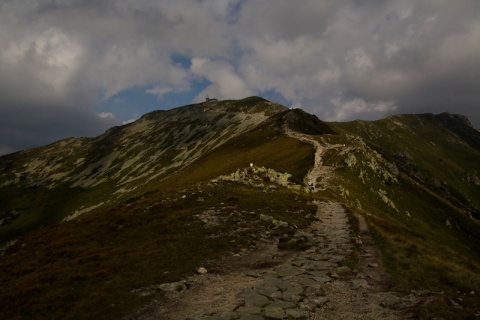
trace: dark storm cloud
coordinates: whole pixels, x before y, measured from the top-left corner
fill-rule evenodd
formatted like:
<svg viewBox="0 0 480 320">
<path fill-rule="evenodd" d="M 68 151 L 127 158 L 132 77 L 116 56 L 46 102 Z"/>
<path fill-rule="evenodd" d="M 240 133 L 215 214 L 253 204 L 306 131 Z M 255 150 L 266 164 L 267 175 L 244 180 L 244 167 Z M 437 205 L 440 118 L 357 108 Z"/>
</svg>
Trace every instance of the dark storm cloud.
<svg viewBox="0 0 480 320">
<path fill-rule="evenodd" d="M 95 103 L 102 99 L 106 99 L 123 90 L 134 87 L 149 86 L 160 90 L 165 87 L 186 90 L 189 86 L 188 70 L 172 63 L 171 54 L 178 52 L 194 52 L 205 57 L 214 54 L 229 56 L 229 41 L 224 41 L 225 29 L 217 27 L 212 22 L 225 6 L 221 3 L 190 1 L 166 2 L 150 1 L 55 1 L 7 0 L 0 3 L 0 103 L 1 120 L 0 154 L 49 142 L 60 137 L 98 134 L 119 120 L 112 119 L 113 114 L 98 116 L 94 110 Z"/>
<path fill-rule="evenodd" d="M 283 25 L 261 18 L 261 13 L 267 10 L 268 3 L 259 4 L 252 2 L 244 6 L 247 13 L 245 29 L 250 31 L 249 38 L 244 42 L 253 49 L 244 58 L 243 71 L 249 83 L 255 83 L 258 87 L 278 91 L 288 99 L 323 118 L 334 120 L 347 120 L 357 118 L 376 118 L 393 113 L 416 112 L 438 112 L 447 111 L 467 114 L 476 125 L 480 126 L 479 104 L 480 76 L 480 52 L 480 3 L 476 1 L 385 1 L 327 2 L 309 1 L 301 2 L 309 9 L 287 9 L 288 2 L 281 0 L 273 11 L 280 10 L 285 13 L 283 21 L 289 21 Z M 312 22 L 311 16 L 318 17 L 322 22 Z"/>
<path fill-rule="evenodd" d="M 60 137 L 94 135 L 121 121 L 112 114 L 93 108 L 99 102 L 127 89 L 145 87 L 145 94 L 154 94 L 160 99 L 167 93 L 195 90 L 193 83 L 201 80 L 211 85 L 196 94 L 199 101 L 207 94 L 220 98 L 240 98 L 246 95 L 269 93 L 328 120 L 374 119 L 394 113 L 449 112 L 466 114 L 476 126 L 480 126 L 480 2 L 475 0 L 448 1 L 444 0 L 336 1 L 303 0 L 294 4 L 288 0 L 265 1 L 242 0 L 114 1 L 103 0 L 95 1 L 78 0 L 62 1 L 4 0 L 0 5 L 0 154 L 49 142 Z M 173 55 L 180 55 L 191 64 L 177 64 Z"/>
</svg>

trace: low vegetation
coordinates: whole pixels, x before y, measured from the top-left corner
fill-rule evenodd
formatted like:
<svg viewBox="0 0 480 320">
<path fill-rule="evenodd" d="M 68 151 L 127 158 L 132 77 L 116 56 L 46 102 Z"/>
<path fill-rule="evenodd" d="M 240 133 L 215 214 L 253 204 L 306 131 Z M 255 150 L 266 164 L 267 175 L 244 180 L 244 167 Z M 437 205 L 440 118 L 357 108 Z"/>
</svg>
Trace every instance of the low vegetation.
<svg viewBox="0 0 480 320">
<path fill-rule="evenodd" d="M 300 110 L 290 110 L 257 97 L 242 100 L 215 101 L 174 109 L 177 120 L 171 124 L 180 132 L 185 145 L 176 145 L 178 138 L 169 131 L 162 135 L 149 134 L 143 141 L 140 131 L 148 132 L 166 112 L 154 112 L 143 117 L 139 125 L 114 128 L 95 141 L 97 150 L 105 150 L 101 157 L 95 154 L 95 148 L 83 148 L 89 139 L 70 139 L 63 142 L 64 148 L 47 147 L 1 158 L 0 241 L 17 240 L 0 259 L 0 282 L 4 290 L 0 291 L 0 314 L 7 319 L 38 318 L 84 319 L 88 318 L 117 319 L 147 303 L 153 297 L 137 295 L 134 290 L 144 287 L 184 279 L 201 266 L 209 268 L 216 259 L 250 250 L 260 238 L 276 236 L 284 231 L 259 218 L 262 213 L 300 228 L 307 226 L 306 215 L 316 209 L 307 203 L 314 199 L 344 203 L 349 213 L 351 226 L 355 226 L 354 213 L 365 215 L 377 245 L 382 249 L 384 262 L 397 290 L 406 294 L 415 289 L 439 293 L 432 301 L 418 309 L 418 318 L 466 319 L 480 309 L 480 169 L 478 136 L 464 125 L 461 118 L 444 115 L 440 118 L 430 115 L 402 115 L 372 122 L 326 123 Z M 235 182 L 211 180 L 249 166 L 266 167 L 291 175 L 290 182 L 300 184 L 314 163 L 315 151 L 312 145 L 287 136 L 282 130 L 286 121 L 293 130 L 314 136 L 325 148 L 322 158 L 323 164 L 333 168 L 330 187 L 313 195 L 279 186 L 257 187 Z M 105 175 L 105 182 L 88 188 L 64 183 L 49 185 L 46 178 L 30 181 L 40 165 L 51 168 L 69 167 L 73 175 L 85 174 L 85 181 L 100 173 Z M 115 158 L 114 146 L 120 141 L 134 143 L 136 147 L 126 145 L 125 159 Z M 115 175 L 123 165 L 129 168 L 129 175 L 143 177 L 123 183 Z M 58 223 L 70 213 L 100 205 L 70 221 Z M 113 171 L 106 173 L 97 163 L 105 154 L 113 155 L 106 160 Z M 197 156 L 176 166 L 171 165 L 183 152 Z M 356 251 L 343 263 L 354 269 L 360 253 Z M 259 112 L 270 117 L 266 121 L 250 118 Z M 139 169 L 143 160 L 155 165 L 148 170 Z M 212 111 L 211 117 L 182 119 Z M 235 121 L 235 112 L 244 112 L 242 123 Z M 223 135 L 218 136 L 211 126 L 222 129 Z M 156 153 L 162 140 L 161 157 Z M 31 176 L 20 173 L 26 167 Z M 56 176 L 60 181 L 63 177 L 59 170 Z M 190 132 L 190 125 L 198 129 Z"/>
<path fill-rule="evenodd" d="M 190 275 L 200 266 L 209 267 L 209 263 L 217 258 L 244 250 L 255 244 L 261 235 L 273 236 L 275 227 L 269 223 L 259 219 L 261 213 L 303 228 L 307 225 L 306 214 L 314 212 L 315 208 L 307 205 L 308 195 L 279 187 L 268 191 L 235 183 L 223 182 L 195 184 L 185 188 L 153 193 L 142 198 L 108 211 L 46 228 L 20 238 L 14 246 L 9 248 L 0 262 L 1 273 L 0 282 L 5 289 L 0 292 L 1 316 L 11 319 L 20 318 L 52 319 L 118 318 L 146 303 L 152 297 L 144 297 L 134 294 L 132 290 L 151 285 L 181 280 Z"/>
<path fill-rule="evenodd" d="M 480 223 L 474 216 L 480 190 L 478 186 L 465 180 L 465 172 L 480 172 L 479 162 L 470 160 L 479 158 L 479 152 L 465 145 L 446 129 L 415 116 L 399 116 L 375 122 L 356 122 L 330 125 L 342 135 L 328 136 L 328 142 L 353 146 L 350 153 L 356 156 L 355 164 L 345 162 L 347 156 L 334 149 L 325 155 L 325 164 L 336 166 L 335 177 L 336 193 L 329 189 L 324 195 L 334 198 L 340 198 L 353 210 L 366 216 L 377 244 L 382 249 L 385 265 L 395 283 L 396 289 L 407 293 L 413 290 L 427 290 L 438 293 L 443 292 L 448 299 L 438 298 L 432 304 L 421 308 L 419 316 L 428 318 L 437 317 L 452 319 L 465 319 L 480 309 Z M 344 134 L 358 134 L 366 143 L 362 152 L 357 151 L 363 140 L 352 139 Z M 395 167 L 380 163 L 372 165 L 380 157 L 389 161 Z M 396 173 L 392 179 L 385 172 Z M 454 309 L 456 303 L 461 309 Z M 423 120 L 423 126 L 417 126 Z M 441 181 L 440 186 L 435 180 Z"/>
</svg>

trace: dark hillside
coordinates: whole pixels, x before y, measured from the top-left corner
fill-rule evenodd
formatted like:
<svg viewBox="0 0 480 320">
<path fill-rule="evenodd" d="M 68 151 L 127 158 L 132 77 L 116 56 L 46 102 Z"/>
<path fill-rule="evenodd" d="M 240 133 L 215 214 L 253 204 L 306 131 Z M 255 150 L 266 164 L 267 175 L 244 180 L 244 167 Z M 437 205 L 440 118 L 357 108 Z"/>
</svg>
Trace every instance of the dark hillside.
<svg viewBox="0 0 480 320">
<path fill-rule="evenodd" d="M 291 232 L 290 228 L 274 231 L 268 222 L 258 220 L 261 213 L 303 228 L 308 224 L 304 216 L 312 212 L 312 207 L 307 205 L 308 196 L 282 187 L 270 188 L 267 193 L 261 188 L 253 188 L 235 183 L 211 183 L 207 182 L 150 193 L 137 200 L 131 200 L 113 209 L 95 214 L 87 214 L 79 219 L 44 228 L 18 238 L 18 242 L 8 249 L 0 259 L 0 283 L 5 290 L 0 290 L 0 314 L 6 319 L 120 319 L 155 298 L 161 300 L 161 292 L 148 296 L 140 296 L 134 291 L 154 285 L 182 280 L 193 274 L 198 267 L 202 266 L 215 273 L 215 259 L 240 253 L 256 243 L 260 234 L 271 234 Z M 211 227 L 206 227 L 202 219 L 212 219 Z"/>
<path fill-rule="evenodd" d="M 354 121 L 346 123 L 328 123 L 341 135 L 329 137 L 330 143 L 345 144 L 346 148 L 330 152 L 324 157 L 326 165 L 337 165 L 335 180 L 338 186 L 336 196 L 348 202 L 351 209 L 366 214 L 378 245 L 382 249 L 386 266 L 395 281 L 396 287 L 407 292 L 412 289 L 445 292 L 453 296 L 458 292 L 477 292 L 480 288 L 480 268 L 480 223 L 478 216 L 480 205 L 480 152 L 469 144 L 458 132 L 472 132 L 466 118 L 444 114 L 436 116 L 430 115 L 399 115 L 376 121 Z M 480 302 L 474 297 L 466 304 L 475 309 Z M 443 318 L 452 318 L 453 313 L 445 312 Z M 449 305 L 442 305 L 439 310 L 449 310 Z"/>
<path fill-rule="evenodd" d="M 308 113 L 300 109 L 293 109 L 283 115 L 283 119 L 287 122 L 291 129 L 301 133 L 312 135 L 331 134 L 337 133 L 326 123 L 322 121 L 316 116 Z"/>
<path fill-rule="evenodd" d="M 446 113 L 442 113 L 437 115 L 431 114 L 427 114 L 421 115 L 434 123 L 438 123 L 451 131 L 456 134 L 459 138 L 478 151 L 480 151 L 480 132 L 474 128 L 472 126 L 468 118 L 462 115 Z"/>
</svg>

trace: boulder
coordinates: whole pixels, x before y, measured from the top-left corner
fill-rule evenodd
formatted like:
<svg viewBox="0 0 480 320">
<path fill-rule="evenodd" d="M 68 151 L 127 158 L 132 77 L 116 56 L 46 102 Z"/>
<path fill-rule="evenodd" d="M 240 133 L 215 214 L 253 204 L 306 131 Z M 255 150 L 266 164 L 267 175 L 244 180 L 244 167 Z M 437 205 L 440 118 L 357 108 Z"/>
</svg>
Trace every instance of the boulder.
<svg viewBox="0 0 480 320">
<path fill-rule="evenodd" d="M 197 269 L 197 273 L 200 274 L 207 274 L 208 272 L 208 270 L 203 267 L 201 267 Z"/>
</svg>

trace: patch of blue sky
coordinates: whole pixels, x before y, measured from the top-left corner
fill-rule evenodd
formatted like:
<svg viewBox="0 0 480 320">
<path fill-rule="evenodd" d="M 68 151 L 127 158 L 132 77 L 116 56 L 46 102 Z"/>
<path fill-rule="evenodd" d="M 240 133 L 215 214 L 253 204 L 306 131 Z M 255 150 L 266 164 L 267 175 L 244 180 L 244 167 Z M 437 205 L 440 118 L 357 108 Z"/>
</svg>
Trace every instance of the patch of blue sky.
<svg viewBox="0 0 480 320">
<path fill-rule="evenodd" d="M 171 60 L 174 65 L 181 65 L 181 67 L 188 70 L 191 66 L 191 58 L 184 55 L 177 53 L 175 53 L 170 56 L 170 58 Z"/>
<path fill-rule="evenodd" d="M 127 121 L 133 119 L 137 119 L 143 114 L 154 110 L 159 109 L 158 102 L 156 96 L 146 93 L 146 88 L 142 87 L 134 87 L 122 91 L 107 99 L 99 101 L 95 107 L 95 111 L 98 113 L 110 113 L 116 116 L 120 121 Z"/>
<path fill-rule="evenodd" d="M 111 113 L 121 121 L 127 121 L 140 118 L 143 115 L 155 110 L 166 110 L 185 105 L 191 104 L 200 92 L 206 88 L 211 83 L 205 79 L 200 79 L 197 81 L 193 81 L 190 86 L 190 90 L 172 90 L 166 93 L 159 98 L 157 95 L 146 92 L 152 88 L 152 86 L 133 87 L 122 91 L 104 101 L 100 101 L 95 107 L 96 113 Z"/>
<path fill-rule="evenodd" d="M 201 92 L 211 84 L 211 82 L 203 78 L 190 82 L 190 90 L 186 91 L 179 91 L 175 89 L 163 95 L 157 99 L 157 105 L 159 105 L 162 110 L 172 109 L 173 108 L 190 104 L 192 104 L 195 99 L 199 94 Z"/>
<path fill-rule="evenodd" d="M 284 98 L 283 95 L 282 95 L 275 90 L 271 89 L 273 90 L 270 90 L 264 91 L 260 93 L 260 96 L 272 102 L 277 103 L 283 105 L 287 107 L 291 107 L 292 106 L 292 102 Z"/>
</svg>

